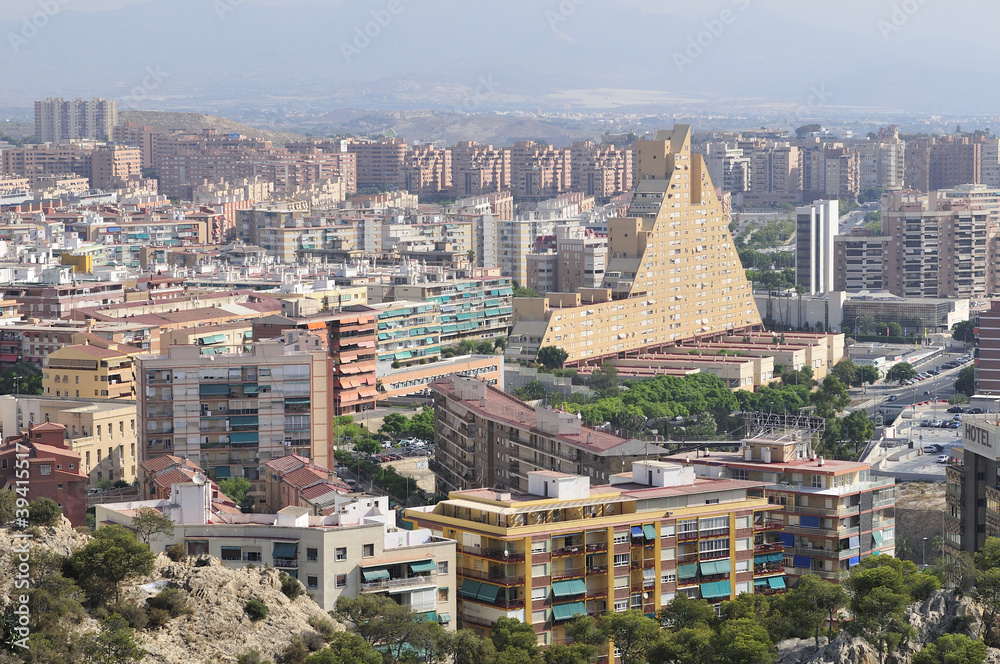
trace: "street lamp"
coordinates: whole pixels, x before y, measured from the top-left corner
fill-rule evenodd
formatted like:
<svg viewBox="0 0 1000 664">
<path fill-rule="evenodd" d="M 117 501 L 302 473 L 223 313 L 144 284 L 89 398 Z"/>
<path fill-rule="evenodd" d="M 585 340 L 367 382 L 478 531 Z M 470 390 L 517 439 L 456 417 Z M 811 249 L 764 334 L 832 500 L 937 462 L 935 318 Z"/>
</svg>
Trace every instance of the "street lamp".
<svg viewBox="0 0 1000 664">
<path fill-rule="evenodd" d="M 922 542 L 922 568 L 926 567 L 925 555 L 925 551 L 926 545 L 928 539 L 927 537 L 923 537 Z"/>
</svg>

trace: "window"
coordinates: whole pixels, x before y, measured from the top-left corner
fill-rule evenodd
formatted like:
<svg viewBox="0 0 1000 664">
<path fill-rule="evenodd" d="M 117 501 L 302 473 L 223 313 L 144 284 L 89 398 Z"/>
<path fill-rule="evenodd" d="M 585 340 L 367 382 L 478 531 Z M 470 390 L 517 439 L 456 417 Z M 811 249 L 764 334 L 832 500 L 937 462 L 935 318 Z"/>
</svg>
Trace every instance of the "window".
<svg viewBox="0 0 1000 664">
<path fill-rule="evenodd" d="M 702 531 L 719 530 L 724 529 L 728 530 L 729 525 L 729 521 L 728 517 L 723 516 L 721 517 L 716 517 L 704 518 L 700 520 L 700 530 Z"/>
<path fill-rule="evenodd" d="M 672 524 L 668 525 L 664 523 L 661 527 L 661 537 L 673 537 L 675 534 L 675 526 Z"/>
<path fill-rule="evenodd" d="M 437 563 L 437 570 L 438 574 L 448 574 L 448 561 L 442 561 Z"/>
<path fill-rule="evenodd" d="M 632 593 L 631 596 L 631 604 L 632 608 L 637 609 L 642 609 L 642 593 Z"/>
<path fill-rule="evenodd" d="M 543 586 L 539 587 L 532 587 L 532 600 L 543 600 L 547 598 L 549 591 L 549 586 Z"/>
<path fill-rule="evenodd" d="M 335 588 L 342 588 L 346 587 L 347 583 L 347 574 L 337 574 L 335 580 Z"/>
<path fill-rule="evenodd" d="M 251 562 L 259 562 L 262 560 L 262 556 L 261 552 L 257 551 L 247 551 L 244 555 L 246 561 Z"/>
<path fill-rule="evenodd" d="M 614 612 L 624 612 L 628 610 L 628 600 L 615 600 L 614 605 Z"/>
<path fill-rule="evenodd" d="M 823 488 L 823 476 L 814 474 L 811 477 L 811 488 Z"/>
<path fill-rule="evenodd" d="M 729 548 L 729 539 L 727 538 L 707 540 L 699 542 L 699 550 L 701 554 L 711 553 L 728 552 Z"/>
<path fill-rule="evenodd" d="M 623 544 L 629 542 L 629 534 L 627 530 L 622 532 L 616 532 L 614 535 L 614 544 Z"/>
<path fill-rule="evenodd" d="M 307 578 L 307 588 L 318 588 L 318 576 L 310 575 Z"/>
<path fill-rule="evenodd" d="M 362 558 L 367 558 L 374 557 L 374 544 L 372 543 L 370 544 L 363 544 Z"/>
<path fill-rule="evenodd" d="M 673 572 L 666 572 L 661 575 L 661 583 L 672 583 L 676 581 L 676 574 Z"/>
<path fill-rule="evenodd" d="M 231 561 L 242 561 L 242 553 L 240 547 L 222 547 L 221 552 L 221 559 Z"/>
<path fill-rule="evenodd" d="M 614 567 L 620 567 L 625 566 L 626 568 L 629 564 L 629 559 L 630 555 L 627 553 L 622 554 L 614 554 Z"/>
<path fill-rule="evenodd" d="M 307 561 L 314 562 L 318 560 L 318 550 L 315 548 L 306 548 L 306 555 Z"/>
<path fill-rule="evenodd" d="M 44 476 L 50 475 L 52 471 L 52 467 L 49 465 L 44 465 L 40 466 L 40 474 Z"/>
<path fill-rule="evenodd" d="M 738 480 L 749 480 L 749 472 L 745 469 L 734 469 L 732 475 L 733 473 L 733 479 Z"/>
<path fill-rule="evenodd" d="M 342 561 L 347 559 L 347 551 L 346 547 L 337 547 L 335 550 L 335 560 Z"/>
<path fill-rule="evenodd" d="M 437 595 L 437 601 L 440 603 L 444 603 L 449 601 L 449 588 L 439 588 Z"/>
</svg>

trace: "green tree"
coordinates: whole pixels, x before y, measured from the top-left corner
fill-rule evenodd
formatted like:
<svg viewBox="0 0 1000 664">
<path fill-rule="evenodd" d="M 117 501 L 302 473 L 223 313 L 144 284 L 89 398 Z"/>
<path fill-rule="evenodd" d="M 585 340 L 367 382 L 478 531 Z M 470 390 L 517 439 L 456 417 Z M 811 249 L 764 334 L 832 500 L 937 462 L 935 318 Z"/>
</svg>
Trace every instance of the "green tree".
<svg viewBox="0 0 1000 664">
<path fill-rule="evenodd" d="M 20 361 L 0 372 L 0 394 L 12 394 L 17 393 L 23 395 L 43 395 L 42 382 L 42 371 L 32 363 Z"/>
<path fill-rule="evenodd" d="M 601 398 L 617 397 L 620 391 L 619 389 L 618 370 L 612 363 L 606 362 L 599 368 L 593 371 L 587 381 L 587 385 L 598 393 Z"/>
<path fill-rule="evenodd" d="M 305 659 L 304 664 L 382 664 L 383 660 L 382 655 L 358 635 L 347 632 L 338 632 L 326 648 L 310 655 Z"/>
<path fill-rule="evenodd" d="M 504 336 L 500 336 L 493 339 L 493 343 L 496 350 L 503 352 L 506 348 L 508 341 L 508 337 Z"/>
<path fill-rule="evenodd" d="M 898 323 L 894 321 L 891 321 L 887 324 L 889 332 L 888 336 L 897 338 L 902 337 L 904 331 L 902 326 Z"/>
<path fill-rule="evenodd" d="M 568 358 L 568 353 L 560 347 L 552 346 L 546 346 L 539 349 L 537 357 L 539 363 L 548 370 L 561 369 Z"/>
<path fill-rule="evenodd" d="M 911 660 L 911 664 L 984 664 L 987 652 L 987 646 L 985 642 L 978 640 L 974 640 L 963 634 L 944 634 L 913 656 Z"/>
<path fill-rule="evenodd" d="M 969 365 L 962 369 L 954 385 L 956 393 L 962 393 L 969 397 L 975 395 L 975 369 L 974 365 Z"/>
<path fill-rule="evenodd" d="M 244 606 L 244 611 L 251 621 L 255 622 L 266 618 L 268 614 L 268 607 L 262 601 L 255 599 L 251 599 L 246 602 Z"/>
<path fill-rule="evenodd" d="M 132 520 L 132 530 L 143 543 L 148 544 L 159 535 L 163 535 L 169 538 L 174 535 L 174 524 L 172 520 L 157 510 L 147 507 L 141 507 L 136 510 L 136 514 Z"/>
<path fill-rule="evenodd" d="M 336 619 L 352 626 L 354 632 L 369 645 L 382 652 L 388 664 L 399 661 L 408 650 L 437 650 L 444 645 L 444 637 L 440 625 L 421 618 L 405 607 L 398 604 L 389 597 L 373 595 L 361 595 L 355 598 L 340 596 L 332 616 Z"/>
<path fill-rule="evenodd" d="M 835 376 L 846 385 L 853 386 L 860 384 L 859 367 L 847 358 L 837 363 L 832 369 L 831 374 Z"/>
<path fill-rule="evenodd" d="M 227 496 L 243 509 L 252 506 L 252 498 L 248 495 L 252 487 L 249 481 L 245 477 L 235 477 L 225 478 L 217 482 L 219 489 Z"/>
<path fill-rule="evenodd" d="M 874 318 L 869 315 L 865 315 L 855 322 L 856 329 L 859 329 L 861 335 L 868 335 L 877 324 Z"/>
<path fill-rule="evenodd" d="M 134 638 L 134 631 L 123 617 L 117 614 L 112 614 L 101 621 L 100 628 L 96 634 L 85 635 L 83 642 L 83 650 L 87 664 L 127 664 L 140 661 L 147 653 L 137 645 Z"/>
<path fill-rule="evenodd" d="M 865 365 L 857 368 L 859 369 L 859 377 L 861 382 L 873 385 L 879 380 L 880 376 L 878 368 L 871 365 Z"/>
<path fill-rule="evenodd" d="M 17 496 L 12 489 L 0 489 L 0 526 L 4 526 L 15 518 L 16 512 L 16 504 Z"/>
<path fill-rule="evenodd" d="M 32 501 L 29 505 L 29 521 L 32 525 L 51 526 L 55 526 L 60 523 L 63 515 L 62 510 L 56 502 L 46 497 L 42 497 Z"/>
<path fill-rule="evenodd" d="M 717 661 L 721 664 L 772 664 L 777 651 L 766 629 L 752 618 L 745 617 L 723 622 L 713 640 L 713 648 L 717 654 Z"/>
<path fill-rule="evenodd" d="M 525 653 L 526 660 L 513 659 L 509 661 L 523 661 L 536 662 L 540 660 L 540 655 L 534 628 L 514 618 L 500 617 L 493 625 L 490 636 L 499 659 L 505 657 L 511 658 L 513 652 Z"/>
<path fill-rule="evenodd" d="M 901 383 L 907 380 L 911 380 L 915 377 L 917 372 L 911 364 L 907 362 L 899 362 L 892 367 L 886 374 L 886 381 L 892 383 L 892 382 Z"/>
<path fill-rule="evenodd" d="M 888 653 L 895 651 L 903 639 L 912 636 L 914 630 L 905 620 L 904 611 L 910 597 L 901 567 L 895 565 L 870 563 L 866 560 L 864 564 L 857 566 L 847 581 L 848 589 L 851 595 L 850 607 L 853 617 L 850 628 L 853 633 L 861 636 L 876 648 L 880 658 L 883 663 Z M 913 563 L 907 563 L 915 569 Z"/>
<path fill-rule="evenodd" d="M 785 613 L 792 615 L 800 634 L 811 634 L 815 639 L 818 648 L 820 631 L 826 621 L 829 625 L 828 637 L 832 639 L 832 630 L 839 611 L 847 605 L 848 595 L 842 584 L 830 582 L 812 574 L 808 574 L 800 578 L 795 588 L 785 595 Z"/>
<path fill-rule="evenodd" d="M 975 337 L 974 333 L 975 323 L 973 320 L 968 320 L 956 324 L 952 330 L 953 340 L 961 342 L 970 343 L 974 341 Z"/>
<path fill-rule="evenodd" d="M 530 298 L 539 297 L 539 294 L 533 289 L 519 286 L 513 289 L 513 297 L 518 298 Z"/>
<path fill-rule="evenodd" d="M 621 613 L 610 612 L 603 615 L 598 619 L 598 627 L 607 639 L 612 642 L 619 653 L 622 664 L 644 664 L 648 649 L 658 635 L 659 631 L 658 625 L 638 610 L 631 609 Z"/>
<path fill-rule="evenodd" d="M 450 649 L 454 664 L 492 664 L 496 654 L 492 640 L 482 638 L 472 630 L 457 630 L 451 637 Z"/>
<path fill-rule="evenodd" d="M 417 438 L 428 441 L 433 441 L 435 432 L 434 427 L 434 409 L 429 407 L 425 407 L 411 418 L 407 427 L 406 433 Z"/>
<path fill-rule="evenodd" d="M 409 418 L 402 414 L 393 412 L 385 416 L 379 430 L 380 433 L 392 436 L 399 436 L 404 434 L 409 424 Z"/>
<path fill-rule="evenodd" d="M 73 553 L 69 561 L 69 567 L 75 579 L 81 584 L 91 602 L 106 602 L 112 595 L 115 602 L 119 601 L 121 584 L 133 579 L 150 574 L 154 567 L 155 556 L 148 547 L 137 542 L 133 533 L 121 525 L 113 524 L 98 529 L 88 543 Z"/>
<path fill-rule="evenodd" d="M 843 428 L 843 432 L 847 439 L 854 447 L 856 451 L 863 447 L 872 437 L 874 433 L 874 427 L 871 421 L 868 417 L 867 412 L 863 410 L 858 410 L 851 413 L 842 420 Z"/>
<path fill-rule="evenodd" d="M 494 343 L 490 340 L 482 340 L 477 343 L 476 348 L 476 353 L 482 355 L 491 355 L 495 353 L 495 348 Z"/>
<path fill-rule="evenodd" d="M 714 647 L 716 635 L 713 629 L 700 622 L 697 626 L 683 628 L 671 631 L 663 631 L 648 649 L 647 657 L 649 664 L 714 664 L 718 661 Z"/>
</svg>

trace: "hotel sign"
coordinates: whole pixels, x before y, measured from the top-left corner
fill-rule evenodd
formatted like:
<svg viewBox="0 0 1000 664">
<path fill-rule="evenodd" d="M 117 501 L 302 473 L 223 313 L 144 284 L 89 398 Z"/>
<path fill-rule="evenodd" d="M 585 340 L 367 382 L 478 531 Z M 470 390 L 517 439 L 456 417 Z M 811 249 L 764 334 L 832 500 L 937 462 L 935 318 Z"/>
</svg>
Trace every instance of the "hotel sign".
<svg viewBox="0 0 1000 664">
<path fill-rule="evenodd" d="M 978 423 L 966 422 L 963 428 L 963 447 L 985 457 L 996 458 L 996 452 L 995 448 L 996 442 L 997 430 L 996 426 L 988 425 L 982 426 Z"/>
</svg>

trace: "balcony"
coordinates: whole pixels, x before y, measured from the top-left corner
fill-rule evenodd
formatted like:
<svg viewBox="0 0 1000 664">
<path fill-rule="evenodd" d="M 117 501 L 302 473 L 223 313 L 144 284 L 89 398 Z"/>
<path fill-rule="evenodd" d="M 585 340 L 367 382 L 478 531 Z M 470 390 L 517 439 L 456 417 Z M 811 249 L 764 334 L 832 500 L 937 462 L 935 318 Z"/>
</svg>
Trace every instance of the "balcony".
<svg viewBox="0 0 1000 664">
<path fill-rule="evenodd" d="M 768 519 L 760 521 L 754 521 L 753 528 L 754 532 L 778 531 L 784 528 L 784 522 Z"/>
<path fill-rule="evenodd" d="M 584 576 L 586 568 L 581 566 L 582 567 L 568 568 L 558 571 L 553 570 L 551 576 L 553 581 Z"/>
<path fill-rule="evenodd" d="M 398 589 L 412 588 L 424 586 L 432 586 L 436 585 L 436 577 L 433 575 L 393 579 L 381 580 L 361 584 L 361 592 L 388 591 Z"/>
<path fill-rule="evenodd" d="M 506 551 L 501 549 L 483 548 L 461 546 L 460 551 L 461 553 L 503 562 L 520 562 L 524 561 L 525 557 L 523 552 Z"/>
<path fill-rule="evenodd" d="M 677 532 L 677 542 L 690 541 L 698 539 L 698 530 L 693 530 L 691 531 Z"/>
<path fill-rule="evenodd" d="M 299 568 L 299 563 L 298 559 L 292 558 L 273 558 L 273 567 L 280 568 Z"/>
<path fill-rule="evenodd" d="M 605 566 L 590 566 L 586 568 L 586 573 L 589 575 L 607 574 L 608 568 Z"/>
<path fill-rule="evenodd" d="M 552 551 L 552 557 L 561 557 L 584 554 L 589 548 L 579 545 L 576 546 L 560 548 Z"/>
<path fill-rule="evenodd" d="M 755 553 L 778 552 L 784 551 L 785 547 L 781 542 L 769 542 L 764 544 L 755 545 L 754 550 Z"/>
<path fill-rule="evenodd" d="M 600 599 L 608 597 L 608 592 L 606 588 L 602 588 L 600 589 L 588 590 L 586 594 L 586 600 L 593 600 Z"/>
<path fill-rule="evenodd" d="M 461 577 L 476 579 L 482 581 L 486 581 L 500 585 L 511 586 L 524 584 L 525 576 L 514 576 L 491 573 L 470 569 L 461 569 L 459 573 Z"/>
<path fill-rule="evenodd" d="M 586 545 L 586 551 L 589 553 L 602 552 L 606 552 L 608 549 L 608 544 L 605 542 L 601 543 L 594 543 Z"/>
<path fill-rule="evenodd" d="M 754 565 L 754 576 L 766 576 L 786 573 L 784 565 L 767 564 L 763 565 Z"/>
</svg>

